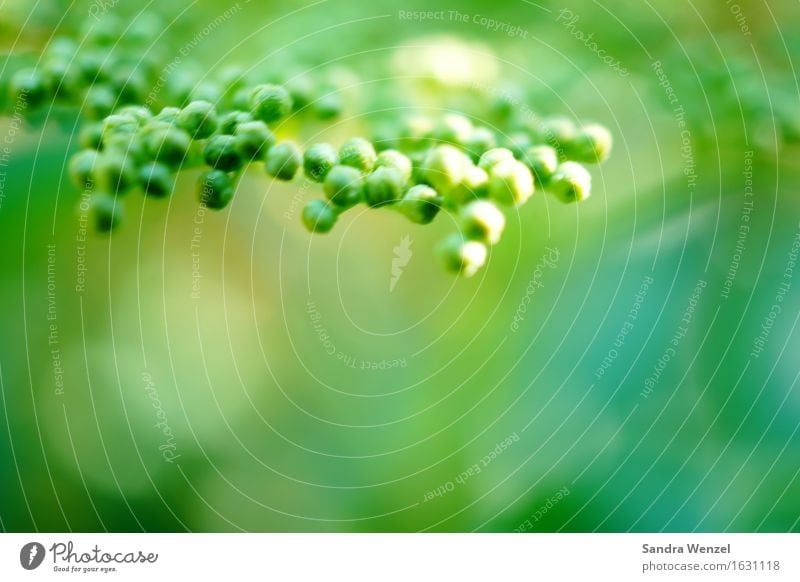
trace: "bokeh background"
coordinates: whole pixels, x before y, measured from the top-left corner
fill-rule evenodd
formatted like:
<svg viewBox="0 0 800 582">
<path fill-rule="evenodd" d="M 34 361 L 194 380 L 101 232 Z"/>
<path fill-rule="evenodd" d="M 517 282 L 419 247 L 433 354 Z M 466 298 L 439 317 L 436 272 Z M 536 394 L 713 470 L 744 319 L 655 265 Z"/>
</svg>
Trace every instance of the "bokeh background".
<svg viewBox="0 0 800 582">
<path fill-rule="evenodd" d="M 192 47 L 191 56 L 210 71 L 229 63 L 348 67 L 357 74 L 356 106 L 334 125 L 287 125 L 283 131 L 304 143 L 362 134 L 371 113 L 410 94 L 424 107 L 452 107 L 454 96 L 478 88 L 520 88 L 520 107 L 605 123 L 617 137 L 610 161 L 593 169 L 594 196 L 584 204 L 567 206 L 543 194 L 509 218 L 506 236 L 477 277 L 459 281 L 442 272 L 431 249 L 453 226 L 445 216 L 423 229 L 390 212 L 352 212 L 328 237 L 310 237 L 299 223 L 298 204 L 317 195 L 313 186 L 276 184 L 255 168 L 248 173 L 232 205 L 222 213 L 198 213 L 192 172 L 183 175 L 171 201 L 126 198 L 126 224 L 111 237 L 80 234 L 79 194 L 65 179 L 64 164 L 75 149 L 75 118 L 64 112 L 18 128 L 10 117 L 0 118 L 0 138 L 10 151 L 3 160 L 0 205 L 0 529 L 10 531 L 800 531 L 800 419 L 797 238 L 800 234 L 798 58 L 800 11 L 794 2 L 692 0 L 531 2 L 321 1 L 131 3 L 7 0 L 0 8 L 2 77 L 33 61 L 54 34 L 71 35 L 98 5 L 130 21 L 151 10 L 167 18 L 168 47 L 176 54 L 221 13 L 235 11 Z M 393 289 L 390 285 L 394 248 L 409 236 L 413 255 Z M 444 19 L 414 20 L 400 12 L 444 10 Z M 514 35 L 482 25 L 480 16 L 520 28 Z M 603 62 L 596 50 L 620 62 L 625 74 Z M 196 224 L 202 225 L 199 251 L 190 245 Z"/>
</svg>

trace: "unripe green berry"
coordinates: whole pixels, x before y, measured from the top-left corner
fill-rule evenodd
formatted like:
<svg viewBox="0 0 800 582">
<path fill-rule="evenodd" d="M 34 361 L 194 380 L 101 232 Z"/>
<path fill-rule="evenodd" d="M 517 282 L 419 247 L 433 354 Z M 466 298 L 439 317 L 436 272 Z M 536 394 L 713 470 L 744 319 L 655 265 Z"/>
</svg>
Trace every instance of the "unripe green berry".
<svg viewBox="0 0 800 582">
<path fill-rule="evenodd" d="M 266 165 L 267 172 L 272 176 L 278 179 L 287 181 L 292 180 L 298 171 L 303 161 L 302 155 L 297 145 L 291 142 L 283 142 L 269 149 Z"/>
<path fill-rule="evenodd" d="M 151 129 L 144 128 L 142 136 L 146 153 L 155 161 L 161 162 L 172 168 L 176 168 L 183 164 L 189 154 L 191 147 L 191 139 L 187 133 L 179 128 L 167 125 L 163 122 L 159 122 L 160 125 L 154 124 Z"/>
<path fill-rule="evenodd" d="M 445 194 L 456 186 L 462 181 L 471 162 L 463 152 L 450 145 L 440 145 L 430 150 L 423 164 L 425 179 L 441 193 Z"/>
<path fill-rule="evenodd" d="M 513 160 L 514 158 L 513 152 L 505 148 L 494 148 L 487 151 L 481 155 L 478 165 L 480 168 L 488 172 L 493 166 L 502 161 L 507 160 Z"/>
<path fill-rule="evenodd" d="M 216 135 L 209 139 L 205 145 L 203 152 L 203 156 L 206 164 L 216 169 L 228 172 L 234 171 L 240 169 L 244 162 L 237 146 L 237 140 L 234 136 L 224 135 Z"/>
<path fill-rule="evenodd" d="M 68 172 L 70 179 L 75 186 L 81 189 L 91 187 L 94 181 L 94 170 L 99 154 L 98 152 L 92 149 L 86 149 L 78 152 L 71 157 L 68 167 Z"/>
<path fill-rule="evenodd" d="M 552 147 L 545 145 L 533 146 L 527 150 L 525 155 L 524 160 L 533 173 L 536 183 L 543 185 L 547 184 L 558 167 L 558 156 L 556 151 Z"/>
<path fill-rule="evenodd" d="M 450 113 L 443 116 L 432 132 L 434 138 L 441 142 L 460 146 L 465 144 L 472 134 L 474 130 L 472 123 L 468 118 L 462 115 Z"/>
<path fill-rule="evenodd" d="M 466 204 L 477 199 L 488 197 L 489 177 L 486 171 L 479 167 L 470 164 L 466 171 L 463 179 L 458 185 L 446 193 L 447 200 L 456 205 L 461 205 Z"/>
<path fill-rule="evenodd" d="M 114 114 L 105 118 L 102 123 L 103 131 L 103 139 L 106 140 L 115 135 L 121 135 L 125 134 L 132 135 L 137 132 L 139 125 L 136 119 L 129 115 Z"/>
<path fill-rule="evenodd" d="M 355 168 L 348 166 L 339 165 L 331 169 L 326 178 L 323 187 L 325 193 L 328 199 L 335 205 L 339 207 L 348 208 L 360 202 L 362 197 L 363 178 L 360 171 Z"/>
<path fill-rule="evenodd" d="M 232 177 L 227 173 L 221 170 L 211 170 L 201 174 L 199 182 L 199 199 L 202 204 L 211 209 L 217 210 L 225 208 L 230 202 L 234 196 L 235 186 Z"/>
<path fill-rule="evenodd" d="M 403 181 L 402 177 L 398 171 L 394 169 L 386 167 L 379 167 L 366 178 L 364 184 L 364 197 L 367 204 L 373 207 L 377 207 L 396 202 L 402 198 L 403 190 Z"/>
<path fill-rule="evenodd" d="M 102 119 L 110 115 L 117 101 L 117 96 L 110 88 L 105 85 L 96 85 L 87 92 L 84 102 L 83 110 L 85 114 L 89 119 L 98 120 Z"/>
<path fill-rule="evenodd" d="M 583 127 L 578 133 L 570 145 L 569 149 L 569 153 L 572 159 L 579 162 L 588 163 L 598 163 L 604 161 L 609 157 L 613 144 L 613 139 L 609 130 L 603 126 L 598 124 L 590 124 Z"/>
<path fill-rule="evenodd" d="M 445 267 L 448 271 L 468 277 L 472 276 L 485 264 L 488 253 L 486 246 L 480 242 L 472 241 L 465 241 L 460 234 L 453 234 L 446 238 L 437 248 L 438 253 Z"/>
<path fill-rule="evenodd" d="M 243 111 L 231 111 L 220 116 L 218 129 L 219 133 L 227 135 L 234 135 L 238 126 L 243 123 L 253 121 L 251 114 Z"/>
<path fill-rule="evenodd" d="M 463 207 L 459 213 L 462 231 L 467 239 L 493 245 L 500 241 L 506 222 L 505 216 L 494 203 L 484 200 L 476 200 Z"/>
<path fill-rule="evenodd" d="M 404 182 L 408 182 L 411 178 L 413 168 L 412 163 L 408 156 L 396 150 L 388 149 L 378 154 L 375 167 L 386 167 L 396 170 L 401 176 Z"/>
<path fill-rule="evenodd" d="M 529 168 L 521 162 L 516 160 L 504 160 L 492 166 L 489 172 L 489 185 L 488 189 L 489 197 L 502 204 L 518 206 L 526 202 L 534 193 L 534 186 L 533 177 Z"/>
<path fill-rule="evenodd" d="M 397 206 L 398 210 L 411 221 L 417 224 L 428 224 L 433 221 L 440 210 L 439 197 L 436 191 L 429 186 L 422 184 L 411 187 L 405 194 Z"/>
<path fill-rule="evenodd" d="M 348 140 L 343 144 L 339 151 L 339 163 L 343 165 L 355 168 L 364 173 L 371 172 L 376 163 L 377 155 L 373 146 L 370 142 L 362 138 L 356 137 Z"/>
<path fill-rule="evenodd" d="M 123 194 L 127 192 L 135 186 L 137 177 L 136 168 L 134 163 L 131 157 L 119 152 L 111 151 L 99 155 L 94 166 L 94 181 L 100 189 L 106 192 L 119 194 Z"/>
<path fill-rule="evenodd" d="M 178 118 L 181 113 L 181 109 L 177 107 L 165 107 L 155 116 L 155 120 L 164 122 L 168 124 L 178 124 Z"/>
<path fill-rule="evenodd" d="M 263 121 L 250 121 L 238 124 L 234 132 L 235 137 L 238 150 L 242 158 L 247 161 L 262 160 L 266 157 L 270 149 L 275 145 L 276 139 L 273 133 Z"/>
<path fill-rule="evenodd" d="M 96 230 L 103 233 L 108 233 L 113 231 L 121 224 L 123 217 L 123 212 L 121 203 L 112 196 L 104 193 L 95 193 L 90 200 L 90 211 Z"/>
<path fill-rule="evenodd" d="M 338 216 L 336 210 L 324 200 L 312 200 L 305 205 L 302 212 L 302 221 L 305 226 L 310 232 L 321 233 L 327 233 L 332 229 L 336 222 Z"/>
<path fill-rule="evenodd" d="M 294 111 L 298 111 L 309 105 L 314 97 L 314 83 L 308 76 L 300 75 L 289 79 L 284 85 L 292 100 Z"/>
<path fill-rule="evenodd" d="M 41 74 L 35 70 L 31 69 L 26 69 L 15 72 L 10 81 L 11 100 L 24 102 L 30 107 L 36 107 L 42 104 L 45 100 L 48 94 L 48 90 Z"/>
<path fill-rule="evenodd" d="M 575 139 L 577 129 L 574 122 L 566 118 L 559 118 L 546 119 L 541 123 L 536 131 L 539 143 L 544 143 L 554 148 L 557 152 L 560 159 L 564 159 L 568 154 L 571 142 Z"/>
<path fill-rule="evenodd" d="M 267 123 L 278 121 L 291 113 L 292 107 L 292 101 L 291 97 L 286 89 L 277 85 L 260 85 L 254 89 L 250 95 L 249 104 L 254 118 L 258 119 Z"/>
<path fill-rule="evenodd" d="M 137 124 L 137 126 L 142 126 L 153 118 L 152 114 L 147 107 L 135 105 L 128 105 L 121 108 L 115 113 L 122 116 L 126 116 L 134 120 Z"/>
<path fill-rule="evenodd" d="M 562 163 L 552 177 L 548 185 L 547 189 L 565 203 L 580 201 L 584 200 L 590 196 L 591 192 L 591 176 L 587 169 L 580 164 L 576 162 L 567 161 Z"/>
<path fill-rule="evenodd" d="M 478 162 L 483 154 L 496 147 L 497 143 L 494 133 L 486 127 L 479 127 L 474 130 L 465 141 L 464 146 L 466 152 L 474 162 Z"/>
<path fill-rule="evenodd" d="M 216 131 L 218 123 L 216 110 L 212 102 L 199 100 L 191 102 L 182 109 L 177 118 L 177 122 L 178 126 L 188 133 L 194 139 L 204 139 L 209 137 Z"/>
<path fill-rule="evenodd" d="M 310 179 L 316 182 L 323 182 L 331 168 L 337 164 L 338 158 L 336 150 L 330 145 L 323 143 L 313 145 L 307 149 L 304 155 L 303 163 L 306 176 Z"/>
<path fill-rule="evenodd" d="M 146 194 L 153 197 L 162 198 L 170 195 L 174 187 L 174 177 L 171 169 L 163 164 L 157 163 L 148 163 L 140 168 L 138 174 L 139 183 Z"/>
</svg>

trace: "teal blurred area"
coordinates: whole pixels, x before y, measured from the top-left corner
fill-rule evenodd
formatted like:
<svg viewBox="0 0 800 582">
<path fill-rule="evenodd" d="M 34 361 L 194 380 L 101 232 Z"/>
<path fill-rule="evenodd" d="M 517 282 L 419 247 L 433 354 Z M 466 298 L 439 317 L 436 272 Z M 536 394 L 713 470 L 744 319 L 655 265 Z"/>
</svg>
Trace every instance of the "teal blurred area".
<svg viewBox="0 0 800 582">
<path fill-rule="evenodd" d="M 316 196 L 315 186 L 272 182 L 259 166 L 249 170 L 230 208 L 218 214 L 198 208 L 193 171 L 182 175 L 172 199 L 158 202 L 132 193 L 125 201 L 126 225 L 110 238 L 85 231 L 80 195 L 65 178 L 65 162 L 76 149 L 74 115 L 56 111 L 45 121 L 16 129 L 13 118 L 0 118 L 0 145 L 12 141 L 0 184 L 0 303 L 5 307 L 0 334 L 0 522 L 4 531 L 800 531 L 800 416 L 797 253 L 800 231 L 797 56 L 800 13 L 791 3 L 742 4 L 738 13 L 720 1 L 572 2 L 569 11 L 555 2 L 355 3 L 342 1 L 249 3 L 177 3 L 157 8 L 169 21 L 170 46 L 180 47 L 226 10 L 238 7 L 194 52 L 210 72 L 228 63 L 278 64 L 300 71 L 334 63 L 357 71 L 363 107 L 376 111 L 365 95 L 374 87 L 377 101 L 401 105 L 407 95 L 383 94 L 384 78 L 424 64 L 412 48 L 455 41 L 482 84 L 522 83 L 532 110 L 603 122 L 617 137 L 612 159 L 593 169 L 594 195 L 578 207 L 539 193 L 526 207 L 510 212 L 503 242 L 492 249 L 488 267 L 469 280 L 443 274 L 432 249 L 455 226 L 446 214 L 424 229 L 395 213 L 355 209 L 324 237 L 308 235 L 298 220 L 302 202 Z M 93 7 L 91 2 L 5 2 L 0 32 L 6 58 L 0 77 L 32 60 L 51 35 L 75 30 Z M 365 130 L 366 119 L 353 112 L 332 127 L 285 127 L 298 141 L 338 143 Z M 453 94 L 409 84 L 428 108 L 455 106 Z M 392 261 L 402 240 L 411 240 L 412 258 L 393 284 Z M 445 19 L 415 20 L 399 12 L 444 10 Z M 515 36 L 482 24 L 482 17 L 521 28 Z M 614 71 L 590 45 L 625 64 L 627 76 Z M 132 19 L 140 9 L 119 4 L 110 9 Z M 667 83 L 679 100 L 670 104 Z"/>
</svg>

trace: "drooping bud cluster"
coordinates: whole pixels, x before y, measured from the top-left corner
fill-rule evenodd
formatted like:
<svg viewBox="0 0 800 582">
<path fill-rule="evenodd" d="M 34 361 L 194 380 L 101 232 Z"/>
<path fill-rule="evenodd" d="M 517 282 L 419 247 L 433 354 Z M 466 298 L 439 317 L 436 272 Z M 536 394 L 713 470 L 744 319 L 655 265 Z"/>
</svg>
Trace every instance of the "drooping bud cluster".
<svg viewBox="0 0 800 582">
<path fill-rule="evenodd" d="M 597 124 L 580 126 L 561 118 L 541 120 L 510 129 L 478 125 L 465 115 L 450 112 L 430 117 L 411 115 L 392 120 L 390 129 L 376 127 L 372 138 L 354 137 L 339 144 L 315 143 L 303 149 L 293 141 L 279 141 L 273 130 L 289 117 L 311 114 L 319 122 L 338 116 L 343 107 L 340 93 L 305 76 L 295 76 L 280 83 L 246 76 L 240 69 L 230 68 L 211 81 L 195 82 L 172 71 L 166 81 L 155 57 L 144 58 L 131 46 L 154 46 L 161 25 L 148 19 L 133 24 L 123 36 L 114 22 L 90 28 L 81 44 L 59 38 L 48 46 L 41 69 L 18 71 L 11 80 L 12 97 L 25 99 L 34 109 L 52 103 L 72 104 L 87 120 L 79 134 L 80 151 L 69 162 L 69 175 L 76 186 L 93 190 L 92 208 L 98 230 L 111 231 L 122 222 L 120 197 L 136 189 L 153 198 L 165 198 L 172 192 L 177 171 L 199 167 L 198 199 L 210 209 L 224 209 L 234 197 L 239 177 L 248 166 L 261 163 L 267 175 L 288 182 L 302 172 L 308 180 L 320 184 L 323 196 L 306 204 L 301 221 L 313 233 L 329 233 L 342 213 L 361 203 L 373 209 L 393 209 L 416 224 L 430 224 L 440 211 L 452 212 L 460 230 L 441 243 L 439 249 L 445 268 L 470 277 L 487 261 L 489 247 L 500 242 L 506 220 L 501 208 L 521 207 L 541 187 L 565 202 L 585 200 L 591 192 L 591 176 L 583 164 L 602 162 L 609 155 L 612 140 L 608 130 Z"/>
</svg>

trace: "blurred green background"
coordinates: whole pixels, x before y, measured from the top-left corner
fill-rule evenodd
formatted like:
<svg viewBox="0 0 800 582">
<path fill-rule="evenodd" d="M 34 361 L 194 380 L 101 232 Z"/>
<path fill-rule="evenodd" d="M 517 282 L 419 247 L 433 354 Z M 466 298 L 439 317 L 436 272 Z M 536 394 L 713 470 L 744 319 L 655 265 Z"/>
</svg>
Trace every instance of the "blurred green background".
<svg viewBox="0 0 800 582">
<path fill-rule="evenodd" d="M 800 531 L 800 403 L 797 326 L 800 284 L 791 253 L 800 229 L 797 75 L 799 11 L 796 4 L 669 0 L 638 3 L 574 0 L 567 6 L 546 0 L 498 2 L 220 2 L 138 6 L 108 3 L 9 0 L 0 9 L 0 40 L 7 56 L 2 75 L 35 56 L 54 34 L 71 34 L 97 5 L 132 20 L 143 10 L 157 10 L 168 19 L 168 47 L 175 53 L 227 9 L 235 12 L 198 43 L 190 55 L 210 70 L 228 62 L 350 66 L 360 77 L 361 107 L 330 127 L 287 127 L 286 132 L 303 142 L 326 140 L 336 144 L 363 131 L 363 116 L 394 97 L 380 92 L 383 78 L 443 71 L 469 92 L 471 86 L 525 86 L 524 103 L 535 111 L 601 121 L 617 136 L 612 160 L 593 170 L 594 196 L 581 206 L 564 206 L 544 194 L 509 216 L 506 235 L 475 279 L 457 280 L 442 272 L 430 248 L 453 228 L 444 215 L 429 228 L 416 227 L 394 213 L 354 211 L 327 237 L 310 237 L 299 223 L 298 204 L 317 195 L 314 187 L 273 183 L 259 170 L 249 172 L 229 210 L 199 214 L 191 171 L 168 202 L 127 198 L 125 224 L 112 238 L 91 234 L 82 242 L 78 194 L 64 177 L 65 160 L 77 149 L 70 117 L 18 129 L 7 116 L 0 123 L 0 143 L 11 151 L 2 164 L 0 298 L 4 307 L 0 337 L 0 526 L 4 531 Z M 410 236 L 413 256 L 391 291 L 393 249 Z M 451 103 L 453 92 L 421 87 L 408 82 L 425 106 Z M 399 12 L 444 9 L 445 19 L 416 21 Z M 521 28 L 514 36 L 481 24 L 483 16 Z M 604 63 L 594 48 L 619 61 L 627 76 Z M 190 245 L 197 225 L 202 232 L 197 250 Z"/>
</svg>

